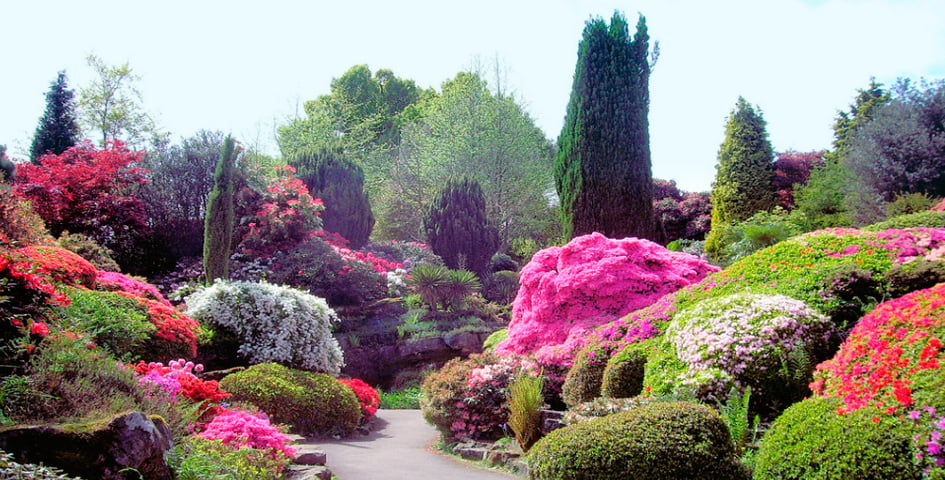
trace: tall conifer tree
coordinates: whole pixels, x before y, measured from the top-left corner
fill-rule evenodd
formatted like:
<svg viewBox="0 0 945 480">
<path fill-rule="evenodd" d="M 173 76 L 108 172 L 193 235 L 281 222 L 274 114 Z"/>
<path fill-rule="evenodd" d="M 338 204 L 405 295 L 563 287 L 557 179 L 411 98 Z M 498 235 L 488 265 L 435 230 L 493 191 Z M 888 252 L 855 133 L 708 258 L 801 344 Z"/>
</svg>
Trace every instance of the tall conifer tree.
<svg viewBox="0 0 945 480">
<path fill-rule="evenodd" d="M 204 267 L 207 283 L 219 278 L 227 279 L 229 275 L 229 259 L 233 242 L 236 162 L 238 155 L 238 149 L 235 141 L 231 136 L 227 136 L 221 149 L 221 154 L 214 175 L 214 186 L 208 200 L 204 237 Z"/>
<path fill-rule="evenodd" d="M 46 109 L 44 115 L 40 118 L 31 147 L 31 159 L 32 163 L 38 163 L 41 156 L 48 153 L 58 155 L 80 142 L 80 130 L 77 122 L 74 98 L 74 92 L 68 88 L 65 71 L 59 71 L 56 81 L 52 82 L 49 90 L 46 95 Z"/>
<path fill-rule="evenodd" d="M 650 60 L 649 39 L 644 16 L 640 16 L 635 35 L 631 39 L 626 18 L 616 11 L 609 25 L 601 18 L 587 21 L 579 48 L 571 95 L 563 128 L 558 141 L 559 149 L 554 167 L 556 186 L 559 195 L 565 234 L 568 238 L 597 231 L 609 237 L 618 238 L 631 236 L 654 239 L 656 234 L 652 206 L 652 181 L 648 126 Z"/>
<path fill-rule="evenodd" d="M 303 154 L 297 156 L 288 162 L 297 169 L 297 177 L 305 183 L 313 197 L 322 199 L 326 209 L 321 214 L 324 231 L 336 233 L 348 240 L 350 248 L 359 249 L 367 243 L 375 222 L 368 194 L 363 190 L 364 182 L 364 174 L 362 169 L 339 153 L 324 151 L 314 154 Z"/>
<path fill-rule="evenodd" d="M 453 269 L 463 268 L 475 272 L 481 276 L 485 274 L 487 264 L 499 247 L 499 236 L 497 230 L 489 224 L 482 189 L 476 181 L 465 179 L 459 182 L 450 180 L 434 202 L 424 223 L 429 243 L 433 252 L 442 257 L 447 266 Z"/>
</svg>

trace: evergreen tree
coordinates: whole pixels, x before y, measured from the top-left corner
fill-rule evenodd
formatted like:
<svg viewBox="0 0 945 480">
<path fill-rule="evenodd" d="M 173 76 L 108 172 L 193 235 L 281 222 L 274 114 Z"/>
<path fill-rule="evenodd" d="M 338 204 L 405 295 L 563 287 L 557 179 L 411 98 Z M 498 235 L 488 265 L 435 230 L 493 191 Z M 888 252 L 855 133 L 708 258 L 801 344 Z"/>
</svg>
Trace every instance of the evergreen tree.
<svg viewBox="0 0 945 480">
<path fill-rule="evenodd" d="M 80 141 L 80 130 L 77 122 L 74 98 L 74 92 L 68 88 L 65 71 L 60 71 L 56 81 L 52 82 L 50 89 L 46 95 L 46 109 L 44 114 L 40 119 L 32 142 L 30 159 L 34 163 L 38 163 L 41 156 L 48 153 L 59 155 Z"/>
<path fill-rule="evenodd" d="M 214 175 L 214 186 L 208 200 L 204 237 L 203 261 L 207 284 L 218 278 L 228 279 L 229 271 L 229 259 L 231 251 L 234 227 L 234 216 L 236 161 L 239 151 L 234 140 L 231 136 L 227 136 L 221 149 L 221 154 Z"/>
<path fill-rule="evenodd" d="M 0 182 L 12 183 L 15 174 L 16 168 L 15 164 L 6 156 L 6 145 L 0 145 Z"/>
<path fill-rule="evenodd" d="M 647 28 L 644 16 L 639 18 L 634 37 L 630 37 L 627 22 L 623 15 L 615 12 L 609 27 L 603 19 L 593 19 L 586 24 L 579 48 L 571 95 L 563 128 L 558 141 L 559 149 L 554 167 L 555 182 L 559 197 L 565 236 L 569 238 L 596 231 L 613 238 L 632 236 L 654 239 L 656 234 L 652 205 L 652 181 L 648 126 L 650 60 Z"/>
<path fill-rule="evenodd" d="M 290 164 L 297 169 L 296 177 L 302 180 L 308 188 L 311 195 L 322 200 L 326 208 L 321 214 L 324 231 L 336 233 L 348 240 L 350 248 L 357 249 L 366 244 L 375 222 L 368 195 L 363 191 L 364 175 L 361 168 L 337 153 L 324 151 L 314 154 L 301 154 L 291 160 Z"/>
<path fill-rule="evenodd" d="M 721 226 L 733 224 L 747 219 L 757 212 L 770 210 L 778 202 L 773 184 L 774 170 L 774 153 L 766 132 L 766 124 L 760 112 L 741 97 L 729 118 L 726 127 L 725 139 L 721 145 L 718 158 L 717 171 L 711 194 L 712 210 L 711 220 L 712 230 L 707 238 L 706 251 L 710 253 L 716 253 L 721 249 L 719 234 Z"/>
<path fill-rule="evenodd" d="M 449 268 L 470 270 L 482 276 L 486 273 L 488 262 L 499 247 L 499 238 L 497 230 L 489 224 L 483 193 L 478 183 L 467 179 L 458 182 L 450 180 L 444 189 L 437 197 L 425 222 L 425 228 L 431 249 L 442 258 Z"/>
</svg>

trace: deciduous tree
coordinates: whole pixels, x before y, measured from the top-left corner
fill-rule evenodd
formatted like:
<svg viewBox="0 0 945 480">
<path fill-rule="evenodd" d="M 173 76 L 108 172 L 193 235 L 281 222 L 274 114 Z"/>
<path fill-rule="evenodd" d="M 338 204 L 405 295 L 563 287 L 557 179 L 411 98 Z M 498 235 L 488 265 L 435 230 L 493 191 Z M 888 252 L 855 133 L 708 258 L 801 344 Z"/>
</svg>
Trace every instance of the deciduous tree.
<svg viewBox="0 0 945 480">
<path fill-rule="evenodd" d="M 101 139 L 101 145 L 105 145 L 109 140 L 116 139 L 135 147 L 141 147 L 154 138 L 162 136 L 150 115 L 146 113 L 142 105 L 142 96 L 136 84 L 140 79 L 140 75 L 135 74 L 127 62 L 118 66 L 110 66 L 94 54 L 87 57 L 87 64 L 93 68 L 97 76 L 90 85 L 80 89 L 79 104 L 79 120 L 88 135 L 97 134 Z"/>
</svg>

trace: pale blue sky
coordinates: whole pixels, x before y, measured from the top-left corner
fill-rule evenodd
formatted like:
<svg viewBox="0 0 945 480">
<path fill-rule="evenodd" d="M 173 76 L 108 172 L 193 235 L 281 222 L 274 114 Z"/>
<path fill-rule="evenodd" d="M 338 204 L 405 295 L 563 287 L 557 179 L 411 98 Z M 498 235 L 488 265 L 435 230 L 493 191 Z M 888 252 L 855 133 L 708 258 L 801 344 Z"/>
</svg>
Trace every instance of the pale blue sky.
<svg viewBox="0 0 945 480">
<path fill-rule="evenodd" d="M 7 144 L 13 156 L 24 157 L 44 106 L 44 95 L 59 69 L 66 69 L 73 89 L 92 79 L 84 57 L 93 52 L 111 65 L 127 61 L 140 76 L 145 107 L 177 141 L 201 129 L 229 131 L 245 143 L 276 153 L 272 128 L 294 113 L 302 102 L 328 92 L 330 81 L 355 64 L 367 63 L 373 70 L 388 68 L 424 87 L 437 86 L 477 62 L 500 58 L 508 84 L 549 138 L 558 138 L 570 90 L 578 43 L 585 22 L 592 14 L 609 18 L 615 9 L 624 12 L 633 23 L 638 12 L 646 15 L 651 37 L 661 43 L 661 56 L 651 78 L 651 142 L 654 176 L 675 180 L 686 190 L 707 190 L 714 176 L 717 150 L 723 138 L 725 121 L 740 94 L 762 109 L 776 151 L 830 148 L 833 118 L 873 76 L 888 85 L 898 77 L 937 79 L 945 77 L 945 1 L 783 0 L 666 0 L 634 1 L 518 0 L 462 2 L 430 1 L 258 1 L 174 0 L 160 1 L 4 1 L 0 10 L 4 39 L 0 46 L 4 74 L 0 89 L 0 142 Z"/>
</svg>

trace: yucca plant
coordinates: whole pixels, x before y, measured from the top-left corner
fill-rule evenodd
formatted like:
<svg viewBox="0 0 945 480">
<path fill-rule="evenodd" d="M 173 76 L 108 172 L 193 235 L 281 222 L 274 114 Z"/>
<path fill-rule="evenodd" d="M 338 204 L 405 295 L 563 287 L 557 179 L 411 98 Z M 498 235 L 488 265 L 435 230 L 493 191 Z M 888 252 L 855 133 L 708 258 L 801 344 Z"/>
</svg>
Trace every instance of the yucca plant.
<svg viewBox="0 0 945 480">
<path fill-rule="evenodd" d="M 442 301 L 441 297 L 444 286 L 447 282 L 449 277 L 449 270 L 445 267 L 438 265 L 427 263 L 423 263 L 413 268 L 412 272 L 408 281 L 408 285 L 418 293 L 422 302 L 435 312 Z"/>
<path fill-rule="evenodd" d="M 543 375 L 532 376 L 522 371 L 509 386 L 508 390 L 510 411 L 508 423 L 514 434 L 517 441 L 525 453 L 542 437 L 541 428 L 541 408 L 543 404 Z"/>
<path fill-rule="evenodd" d="M 447 278 L 442 287 L 441 298 L 445 309 L 450 310 L 458 310 L 463 308 L 468 297 L 481 289 L 481 283 L 477 275 L 473 272 L 466 270 L 450 270 L 447 274 Z"/>
</svg>

